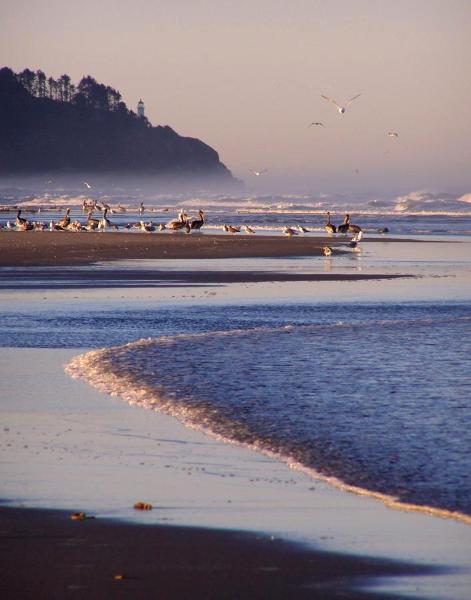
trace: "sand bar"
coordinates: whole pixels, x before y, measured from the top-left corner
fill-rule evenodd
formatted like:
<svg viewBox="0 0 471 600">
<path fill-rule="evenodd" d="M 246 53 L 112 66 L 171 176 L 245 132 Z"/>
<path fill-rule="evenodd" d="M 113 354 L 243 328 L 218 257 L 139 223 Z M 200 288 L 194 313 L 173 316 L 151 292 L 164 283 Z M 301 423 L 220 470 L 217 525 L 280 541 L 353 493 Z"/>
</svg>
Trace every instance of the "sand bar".
<svg viewBox="0 0 471 600">
<path fill-rule="evenodd" d="M 100 261 L 123 259 L 164 259 L 270 257 L 309 256 L 322 256 L 322 246 L 328 245 L 340 252 L 346 250 L 346 239 L 327 237 L 315 237 L 251 236 L 196 234 L 187 235 L 183 233 L 163 234 L 104 232 L 32 231 L 28 232 L 0 231 L 0 266 L 73 265 L 88 264 Z M 384 238 L 371 238 L 371 241 L 384 241 Z"/>
</svg>

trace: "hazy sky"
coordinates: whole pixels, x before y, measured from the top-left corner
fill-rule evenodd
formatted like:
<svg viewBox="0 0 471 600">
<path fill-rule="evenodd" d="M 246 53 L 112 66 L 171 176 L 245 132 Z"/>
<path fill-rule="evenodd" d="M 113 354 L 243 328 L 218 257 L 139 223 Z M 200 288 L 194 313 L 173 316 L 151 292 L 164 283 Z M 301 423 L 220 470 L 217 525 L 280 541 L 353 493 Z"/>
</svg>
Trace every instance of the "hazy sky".
<svg viewBox="0 0 471 600">
<path fill-rule="evenodd" d="M 0 55 L 2 63 L 20 72 L 23 68 L 40 69 L 55 77 L 68 72 L 76 84 L 87 73 L 119 90 L 128 106 L 135 110 L 139 97 L 143 98 L 151 124 L 168 124 L 180 134 L 197 137 L 214 147 L 234 174 L 249 183 L 275 190 L 341 191 L 398 193 L 419 189 L 471 191 L 471 0 L 259 0 L 112 0 L 0 0 Z M 342 117 L 320 94 L 330 95 L 342 103 L 358 93 L 362 94 Z M 255 178 L 250 169 L 269 169 L 263 177 Z M 311 121 L 322 121 L 326 127 L 307 127 Z M 399 138 L 388 138 L 389 130 L 399 131 Z"/>
</svg>

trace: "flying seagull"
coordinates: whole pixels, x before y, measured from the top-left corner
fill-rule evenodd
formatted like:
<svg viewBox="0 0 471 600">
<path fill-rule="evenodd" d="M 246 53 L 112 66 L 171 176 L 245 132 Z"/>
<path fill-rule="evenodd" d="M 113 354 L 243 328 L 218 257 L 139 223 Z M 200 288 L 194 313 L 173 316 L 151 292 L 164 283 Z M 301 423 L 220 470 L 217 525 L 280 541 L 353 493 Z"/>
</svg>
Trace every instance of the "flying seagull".
<svg viewBox="0 0 471 600">
<path fill-rule="evenodd" d="M 89 189 L 93 188 L 92 187 L 88 182 L 84 181 L 84 185 Z"/>
<path fill-rule="evenodd" d="M 312 126 L 320 126 L 324 127 L 323 123 L 321 122 L 312 122 L 308 127 L 308 128 Z"/>
<path fill-rule="evenodd" d="M 268 172 L 268 169 L 264 169 L 260 170 L 252 170 L 252 172 L 255 176 L 259 176 L 263 174 Z"/>
<path fill-rule="evenodd" d="M 397 137 L 395 138 L 399 137 L 399 134 L 396 132 L 391 131 L 387 133 L 387 136 L 390 137 Z"/>
<path fill-rule="evenodd" d="M 344 114 L 346 110 L 346 106 L 347 107 L 357 98 L 362 94 L 360 94 L 356 95 L 347 102 L 345 107 L 341 106 L 333 99 L 321 94 L 321 98 L 322 97 L 335 105 L 340 114 Z"/>
</svg>

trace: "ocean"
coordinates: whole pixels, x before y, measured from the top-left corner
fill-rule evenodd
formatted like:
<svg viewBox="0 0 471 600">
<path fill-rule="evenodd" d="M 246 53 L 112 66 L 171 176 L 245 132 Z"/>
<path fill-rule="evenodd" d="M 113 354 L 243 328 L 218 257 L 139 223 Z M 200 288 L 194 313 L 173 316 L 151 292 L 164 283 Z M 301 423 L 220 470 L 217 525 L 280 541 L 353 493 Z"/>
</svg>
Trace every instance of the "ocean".
<svg viewBox="0 0 471 600">
<path fill-rule="evenodd" d="M 9 347 L 88 348 L 66 367 L 68 373 L 143 408 L 165 412 L 228 443 L 236 442 L 279 459 L 339 487 L 422 510 L 469 521 L 471 517 L 471 239 L 471 197 L 417 193 L 391 200 L 359 202 L 294 196 L 215 197 L 211 195 L 155 197 L 107 193 L 106 203 L 126 209 L 110 216 L 119 227 L 137 219 L 138 202 L 145 201 L 144 219 L 160 222 L 171 219 L 180 207 L 192 212 L 203 207 L 207 221 L 203 231 L 221 233 L 222 223 L 252 226 L 259 235 L 280 234 L 283 227 L 299 224 L 310 230 L 309 236 L 324 233 L 325 211 L 330 209 L 338 222 L 345 211 L 369 234 L 384 239 L 367 245 L 361 251 L 333 259 L 251 259 L 220 261 L 127 261 L 122 268 L 203 269 L 245 269 L 399 273 L 415 275 L 415 279 L 384 282 L 258 285 L 234 296 L 188 297 L 183 301 L 117 300 L 73 302 L 70 295 L 44 303 L 37 299 L 53 287 L 44 269 L 42 276 L 16 285 L 12 276 L 21 270 L 0 269 L 2 294 L 23 288 L 22 301 L 5 309 L 0 326 L 0 346 Z M 67 205 L 82 220 L 81 195 L 24 198 L 12 191 L 3 194 L 0 225 L 14 218 L 13 205 L 33 209 L 35 218 L 55 219 Z M 107 270 L 103 286 L 112 280 L 113 264 L 86 267 Z M 388 237 L 420 240 L 424 243 L 387 244 Z M 33 302 L 26 294 L 35 293 Z"/>
</svg>

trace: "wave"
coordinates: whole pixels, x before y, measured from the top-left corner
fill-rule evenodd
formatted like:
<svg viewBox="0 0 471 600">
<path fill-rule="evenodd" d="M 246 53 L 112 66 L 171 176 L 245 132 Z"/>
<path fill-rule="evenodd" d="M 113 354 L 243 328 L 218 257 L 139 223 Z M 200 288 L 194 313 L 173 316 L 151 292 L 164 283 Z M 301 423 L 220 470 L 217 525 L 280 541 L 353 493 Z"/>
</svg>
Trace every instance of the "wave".
<svg viewBox="0 0 471 600">
<path fill-rule="evenodd" d="M 142 356 L 149 350 L 160 352 L 171 351 L 172 355 L 177 354 L 181 343 L 186 347 L 195 342 L 220 339 L 226 347 L 230 339 L 254 334 L 293 333 L 298 335 L 304 332 L 322 332 L 358 329 L 359 324 L 352 326 L 342 322 L 329 325 L 288 326 L 276 328 L 259 328 L 197 334 L 186 334 L 141 340 L 120 346 L 92 351 L 75 357 L 64 369 L 71 377 L 83 379 L 101 391 L 113 396 L 120 396 L 129 404 L 171 415 L 188 427 L 201 431 L 225 443 L 238 444 L 286 463 L 289 467 L 303 472 L 309 476 L 325 482 L 342 490 L 377 499 L 392 508 L 419 512 L 452 519 L 471 524 L 471 516 L 459 511 L 412 502 L 407 502 L 395 495 L 373 490 L 371 485 L 367 487 L 355 485 L 304 462 L 284 447 L 276 447 L 272 440 L 259 437 L 242 421 L 235 430 L 225 413 L 215 406 L 191 396 L 187 390 L 165 384 L 149 384 L 136 378 L 136 372 L 121 369 L 117 366 L 125 363 L 130 354 Z M 410 324 L 399 321 L 380 321 L 373 327 L 388 328 L 402 327 L 405 332 Z M 464 322 L 469 323 L 471 318 L 442 319 L 444 325 L 454 321 L 460 328 Z M 421 327 L 438 324 L 434 319 L 423 319 L 413 325 Z"/>
<path fill-rule="evenodd" d="M 128 209 L 137 208 L 142 201 L 149 210 L 163 208 L 176 209 L 180 207 L 197 210 L 201 208 L 215 212 L 275 214 L 306 214 L 318 215 L 323 214 L 328 210 L 334 214 L 349 212 L 366 215 L 416 215 L 471 216 L 471 193 L 458 194 L 421 190 L 394 197 L 356 197 L 351 194 L 338 195 L 322 194 L 283 194 L 275 195 L 247 194 L 237 195 L 205 193 L 191 195 L 182 193 L 160 194 L 137 189 L 123 189 L 115 187 L 84 189 L 47 189 L 14 188 L 0 188 L 0 203 L 6 208 L 12 205 L 24 207 L 80 206 L 84 200 L 91 199 L 112 204 L 119 204 Z"/>
</svg>

